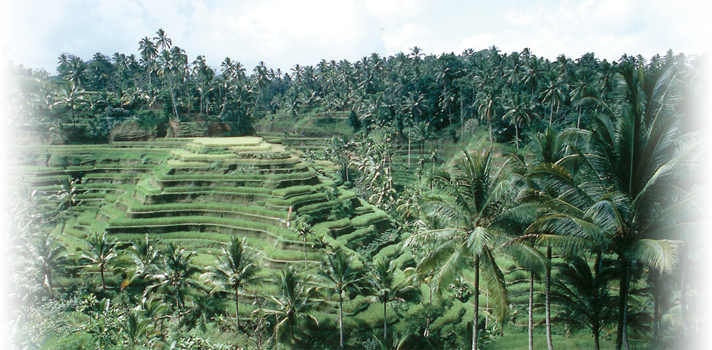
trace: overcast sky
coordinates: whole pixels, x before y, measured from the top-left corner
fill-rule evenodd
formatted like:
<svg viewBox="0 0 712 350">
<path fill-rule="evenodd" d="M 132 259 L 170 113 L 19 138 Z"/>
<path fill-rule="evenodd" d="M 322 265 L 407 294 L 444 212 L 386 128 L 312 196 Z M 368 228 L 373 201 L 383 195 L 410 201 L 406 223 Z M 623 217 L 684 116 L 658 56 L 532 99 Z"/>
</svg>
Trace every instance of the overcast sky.
<svg viewBox="0 0 712 350">
<path fill-rule="evenodd" d="M 87 61 L 97 52 L 110 56 L 117 52 L 138 55 L 139 41 L 146 36 L 152 39 L 159 28 L 163 28 L 174 44 L 184 49 L 191 61 L 198 55 L 204 55 L 211 66 L 217 67 L 225 57 L 242 62 L 249 72 L 262 60 L 268 67 L 287 71 L 296 64 L 314 65 L 322 59 L 355 61 L 374 52 L 387 57 L 418 45 L 426 54 L 459 53 L 468 48 L 479 50 L 495 45 L 503 52 L 520 51 L 527 46 L 538 56 L 553 59 L 562 53 L 573 59 L 592 51 L 601 59 L 616 60 L 624 54 L 650 56 L 670 50 L 692 54 L 707 51 L 712 27 L 707 7 L 699 0 L 582 0 L 544 1 L 504 0 L 500 1 L 414 0 L 173 0 L 4 0 L 0 13 L 2 59 L 55 73 L 57 58 L 61 53 L 71 53 Z"/>
</svg>

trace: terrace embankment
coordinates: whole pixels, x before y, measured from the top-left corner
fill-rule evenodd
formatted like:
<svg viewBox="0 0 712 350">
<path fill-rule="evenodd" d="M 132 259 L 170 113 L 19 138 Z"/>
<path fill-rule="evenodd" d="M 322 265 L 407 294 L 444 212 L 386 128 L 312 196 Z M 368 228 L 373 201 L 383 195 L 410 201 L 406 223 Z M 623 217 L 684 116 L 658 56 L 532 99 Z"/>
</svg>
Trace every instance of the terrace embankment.
<svg viewBox="0 0 712 350">
<path fill-rule="evenodd" d="M 61 194 L 72 196 L 68 205 L 72 219 L 62 223 L 62 241 L 75 250 L 81 247 L 81 240 L 94 232 L 105 231 L 116 238 L 125 239 L 146 235 L 178 241 L 185 234 L 185 245 L 202 252 L 219 252 L 219 243 L 228 241 L 230 236 L 248 237 L 257 249 L 262 250 L 266 265 L 279 265 L 295 260 L 303 261 L 305 249 L 310 265 L 321 262 L 321 248 L 315 242 L 325 240 L 334 248 L 356 249 L 372 241 L 377 235 L 391 227 L 391 222 L 387 215 L 359 198 L 353 192 L 337 185 L 338 181 L 317 172 L 312 165 L 299 159 L 300 151 L 283 144 L 268 143 L 259 137 L 235 137 L 231 138 L 190 138 L 134 142 L 115 142 L 103 145 L 22 146 L 17 148 L 15 164 L 10 170 L 25 176 L 29 185 L 46 196 Z M 313 233 L 304 240 L 292 230 L 295 220 L 303 220 L 313 225 Z"/>
</svg>

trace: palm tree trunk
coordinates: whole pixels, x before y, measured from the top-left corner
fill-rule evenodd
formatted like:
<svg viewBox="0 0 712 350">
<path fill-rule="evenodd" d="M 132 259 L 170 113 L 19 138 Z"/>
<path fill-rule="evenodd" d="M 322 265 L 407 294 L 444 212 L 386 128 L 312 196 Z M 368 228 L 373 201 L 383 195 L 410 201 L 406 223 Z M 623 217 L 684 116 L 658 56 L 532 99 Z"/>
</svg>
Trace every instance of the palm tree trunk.
<svg viewBox="0 0 712 350">
<path fill-rule="evenodd" d="M 408 138 L 408 168 L 410 168 L 411 164 L 411 137 L 409 133 Z"/>
<path fill-rule="evenodd" d="M 305 264 L 305 269 L 308 269 L 308 259 L 307 252 L 306 233 L 304 236 L 304 246 Z"/>
<path fill-rule="evenodd" d="M 239 331 L 240 326 L 239 315 L 239 297 L 238 288 L 235 288 L 236 309 L 236 320 L 237 328 Z"/>
<path fill-rule="evenodd" d="M 534 297 L 533 299 L 534 279 L 534 274 L 530 270 L 530 275 L 529 298 L 528 321 L 528 340 L 529 350 L 534 350 L 533 339 L 533 305 Z"/>
<path fill-rule="evenodd" d="M 388 302 L 384 301 L 383 316 L 384 314 L 384 341 L 387 340 L 387 324 L 386 311 L 387 303 Z"/>
<path fill-rule="evenodd" d="M 492 129 L 491 118 L 492 117 L 488 116 L 489 134 L 490 143 L 490 147 L 494 146 L 493 145 L 493 136 Z"/>
<path fill-rule="evenodd" d="M 102 290 L 106 289 L 105 284 L 104 269 L 102 266 L 100 269 L 101 280 L 102 282 Z"/>
<path fill-rule="evenodd" d="M 339 319 L 340 339 L 340 346 L 343 350 L 344 346 L 343 323 L 343 298 L 341 294 L 340 293 L 339 308 Z"/>
<path fill-rule="evenodd" d="M 681 247 L 679 266 L 680 276 L 680 307 L 683 336 L 686 340 L 689 330 L 689 323 L 687 305 L 687 294 L 685 274 L 686 269 L 687 255 L 687 249 L 685 244 L 683 243 Z"/>
<path fill-rule="evenodd" d="M 657 348 L 660 340 L 660 310 L 659 306 L 661 290 L 660 285 L 660 281 L 661 277 L 659 273 L 650 271 L 656 274 L 652 292 L 653 294 L 653 341 L 655 345 L 655 348 Z"/>
<path fill-rule="evenodd" d="M 548 265 L 546 272 L 546 284 L 545 299 L 546 327 L 546 331 L 548 350 L 554 350 L 551 331 L 551 309 L 550 300 L 551 278 L 551 265 Z M 550 245 L 547 248 L 547 258 L 551 263 L 552 257 L 552 249 Z"/>
<path fill-rule="evenodd" d="M 619 293 L 619 309 L 616 342 L 616 350 L 621 350 L 624 345 L 624 333 L 626 328 L 626 315 L 627 305 L 628 283 L 628 263 L 621 254 L 618 259 L 621 264 L 620 290 Z M 625 346 L 627 349 L 627 344 Z M 627 342 L 626 338 L 625 342 Z"/>
<path fill-rule="evenodd" d="M 475 275 L 474 298 L 474 305 L 473 328 L 473 332 L 472 349 L 475 350 L 477 349 L 478 337 L 478 326 L 479 290 L 479 263 L 480 259 L 478 255 L 475 260 Z"/>
</svg>

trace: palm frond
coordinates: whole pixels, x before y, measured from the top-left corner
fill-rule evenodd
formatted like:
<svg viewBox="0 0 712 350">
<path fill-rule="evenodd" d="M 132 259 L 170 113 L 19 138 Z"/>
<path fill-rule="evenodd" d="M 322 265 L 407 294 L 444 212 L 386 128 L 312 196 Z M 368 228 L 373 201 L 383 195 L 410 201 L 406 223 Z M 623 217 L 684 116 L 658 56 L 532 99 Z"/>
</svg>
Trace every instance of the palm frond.
<svg viewBox="0 0 712 350">
<path fill-rule="evenodd" d="M 646 231 L 646 237 L 654 238 L 665 237 L 675 240 L 685 241 L 688 246 L 696 246 L 706 238 L 707 231 L 710 226 L 710 220 L 699 220 L 697 221 L 688 221 L 672 225 L 669 225 L 655 229 Z"/>
<path fill-rule="evenodd" d="M 625 253 L 627 257 L 634 261 L 639 261 L 648 266 L 656 269 L 663 273 L 671 273 L 677 261 L 677 252 L 681 241 L 648 239 L 641 239 L 634 242 Z"/>
</svg>

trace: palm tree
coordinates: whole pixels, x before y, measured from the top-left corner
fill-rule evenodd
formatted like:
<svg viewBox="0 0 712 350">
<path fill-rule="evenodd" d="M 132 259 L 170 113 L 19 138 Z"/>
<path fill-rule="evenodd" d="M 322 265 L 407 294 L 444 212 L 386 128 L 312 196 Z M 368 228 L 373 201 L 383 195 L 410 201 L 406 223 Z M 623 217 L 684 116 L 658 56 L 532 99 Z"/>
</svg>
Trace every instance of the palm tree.
<svg viewBox="0 0 712 350">
<path fill-rule="evenodd" d="M 310 224 L 303 221 L 298 221 L 297 226 L 296 224 L 295 230 L 298 236 L 302 238 L 303 242 L 305 261 L 305 269 L 308 268 L 307 241 L 308 236 L 312 234 L 312 228 Z"/>
<path fill-rule="evenodd" d="M 436 244 L 416 267 L 416 274 L 427 274 L 435 270 L 436 291 L 441 292 L 467 268 L 475 271 L 474 291 L 473 349 L 477 349 L 478 333 L 480 274 L 481 270 L 487 274 L 491 281 L 489 285 L 493 292 L 496 317 L 501 321 L 506 317 L 508 305 L 508 296 L 503 275 L 495 261 L 494 246 L 501 234 L 497 227 L 499 214 L 504 204 L 504 195 L 509 186 L 501 170 L 495 172 L 492 162 L 492 154 L 490 150 L 482 155 L 477 154 L 473 156 L 463 151 L 463 157 L 458 159 L 452 173 L 440 170 L 431 181 L 440 189 L 440 194 L 425 198 L 422 208 L 448 225 L 445 229 L 419 232 L 407 240 L 405 246 L 430 242 Z"/>
<path fill-rule="evenodd" d="M 185 249 L 177 247 L 172 241 L 161 254 L 162 260 L 157 272 L 151 276 L 153 283 L 145 290 L 144 295 L 155 292 L 163 294 L 174 301 L 174 306 L 179 313 L 185 307 L 185 297 L 190 293 L 196 290 L 203 290 L 199 283 L 193 276 L 202 272 L 197 266 L 193 265 L 192 260 L 194 252 L 186 252 Z"/>
<path fill-rule="evenodd" d="M 59 107 L 68 107 L 71 112 L 71 117 L 73 126 L 76 126 L 75 111 L 90 102 L 86 98 L 88 93 L 82 88 L 75 84 L 65 83 L 59 91 L 56 97 L 57 101 L 50 105 L 50 110 Z"/>
<path fill-rule="evenodd" d="M 552 72 L 551 71 L 549 75 L 549 80 L 545 88 L 541 92 L 539 96 L 541 98 L 542 104 L 546 104 L 550 105 L 550 112 L 549 127 L 551 127 L 553 120 L 554 110 L 554 106 L 556 106 L 558 116 L 559 107 L 565 99 L 565 92 L 566 85 L 563 79 Z"/>
<path fill-rule="evenodd" d="M 678 185 L 700 158 L 698 145 L 700 138 L 697 134 L 679 135 L 679 119 L 672 108 L 679 98 L 674 71 L 670 70 L 647 81 L 643 67 L 637 68 L 629 62 L 619 66 L 617 98 L 612 108 L 599 99 L 593 98 L 612 115 L 600 115 L 593 119 L 594 130 L 571 130 L 561 134 L 568 145 L 559 161 L 548 163 L 535 172 L 543 187 L 532 194 L 547 212 L 527 230 L 532 233 L 538 232 L 539 240 L 549 248 L 553 243 L 566 250 L 588 248 L 616 256 L 619 276 L 618 311 L 616 349 L 627 346 L 626 328 L 628 309 L 628 298 L 633 264 L 638 264 L 665 274 L 673 268 L 679 242 L 671 240 L 682 226 L 692 225 L 692 215 L 700 212 L 699 193 L 684 191 Z"/>
<path fill-rule="evenodd" d="M 250 248 L 246 244 L 246 239 L 239 240 L 237 237 L 231 237 L 230 245 L 223 248 L 223 255 L 218 257 L 218 266 L 210 266 L 200 277 L 213 286 L 211 294 L 217 291 L 223 291 L 230 289 L 234 292 L 236 305 L 236 315 L 237 327 L 240 328 L 239 315 L 239 292 L 249 285 L 259 283 L 262 279 L 258 274 L 260 268 L 257 262 L 258 255 Z"/>
<path fill-rule="evenodd" d="M 317 305 L 316 299 L 317 291 L 315 287 L 309 285 L 310 281 L 298 274 L 293 265 L 288 268 L 281 271 L 273 277 L 278 290 L 277 294 L 269 297 L 275 304 L 275 309 L 268 312 L 276 316 L 275 334 L 284 323 L 289 325 L 291 337 L 295 341 L 294 327 L 299 319 L 308 319 L 318 324 L 317 319 L 308 313 Z"/>
<path fill-rule="evenodd" d="M 394 301 L 405 302 L 404 296 L 410 292 L 416 291 L 415 286 L 411 285 L 409 279 L 404 278 L 398 283 L 396 283 L 396 261 L 392 259 L 389 263 L 385 259 L 376 261 L 371 270 L 372 275 L 368 281 L 373 294 L 369 299 L 375 302 L 383 303 L 384 331 L 384 339 L 387 340 L 387 306 L 389 302 Z"/>
<path fill-rule="evenodd" d="M 528 321 L 528 336 L 529 350 L 533 350 L 533 338 L 534 320 L 533 316 L 534 306 L 534 281 L 544 275 L 550 268 L 550 262 L 532 242 L 531 238 L 525 235 L 525 229 L 535 217 L 537 209 L 537 205 L 523 204 L 511 210 L 513 215 L 503 220 L 507 221 L 511 233 L 517 235 L 501 246 L 502 250 L 507 254 L 523 269 L 529 272 Z"/>
<path fill-rule="evenodd" d="M 530 103 L 519 93 L 515 93 L 509 100 L 505 102 L 503 106 L 505 110 L 505 113 L 502 118 L 504 120 L 509 120 L 510 124 L 515 127 L 515 137 L 516 149 L 519 150 L 519 125 L 523 122 L 528 122 L 535 114 L 532 109 Z"/>
<path fill-rule="evenodd" d="M 493 144 L 492 119 L 496 113 L 497 107 L 495 95 L 492 93 L 479 92 L 477 95 L 475 103 L 480 119 L 486 119 L 488 123 L 489 128 L 490 148 Z"/>
<path fill-rule="evenodd" d="M 126 339 L 127 349 L 135 350 L 136 345 L 145 340 L 141 339 L 145 337 L 154 330 L 153 320 L 146 318 L 142 318 L 137 311 L 131 310 L 118 319 L 118 323 L 121 336 Z"/>
<path fill-rule="evenodd" d="M 573 257 L 569 263 L 558 267 L 559 273 L 552 285 L 553 289 L 551 296 L 552 302 L 560 307 L 558 318 L 564 321 L 568 325 L 588 328 L 592 331 L 596 350 L 600 349 L 599 338 L 602 328 L 612 321 L 614 313 L 614 297 L 609 294 L 610 284 L 616 274 L 616 269 L 598 255 L 593 265 L 596 271 L 592 273 L 588 262 L 581 256 Z"/>
<path fill-rule="evenodd" d="M 425 144 L 431 136 L 432 131 L 429 122 L 422 121 L 416 125 L 414 129 L 409 134 L 412 139 L 419 143 L 419 152 L 421 155 L 425 153 Z"/>
<path fill-rule="evenodd" d="M 50 231 L 41 231 L 31 237 L 27 243 L 26 247 L 29 254 L 27 262 L 39 275 L 43 282 L 51 292 L 53 288 L 53 276 L 54 272 L 59 272 L 64 270 L 64 266 L 69 261 L 65 254 L 66 248 L 57 242 L 57 237 L 51 235 Z"/>
<path fill-rule="evenodd" d="M 87 261 L 84 265 L 86 267 L 98 267 L 100 271 L 102 285 L 102 289 L 106 289 L 104 272 L 111 264 L 117 256 L 116 251 L 117 243 L 115 239 L 107 239 L 107 232 L 101 233 L 96 232 L 87 239 L 87 247 L 81 249 L 83 253 L 81 258 Z"/>
<path fill-rule="evenodd" d="M 319 276 L 327 287 L 331 289 L 339 295 L 339 319 L 340 341 L 340 347 L 344 349 L 343 318 L 343 305 L 344 297 L 348 297 L 349 293 L 362 290 L 365 280 L 364 270 L 352 268 L 352 265 L 355 255 L 347 256 L 342 249 L 338 249 L 334 254 L 330 254 L 319 272 Z"/>
<path fill-rule="evenodd" d="M 138 239 L 131 241 L 131 245 L 127 249 L 127 254 L 133 262 L 133 266 L 127 271 L 127 278 L 122 282 L 121 289 L 124 289 L 130 285 L 136 277 L 144 277 L 155 272 L 156 266 L 160 257 L 160 252 L 156 248 L 159 241 L 158 239 L 149 239 L 148 234 L 147 233 L 143 239 Z"/>
<path fill-rule="evenodd" d="M 156 33 L 157 36 L 152 39 L 156 41 L 156 45 L 161 48 L 161 51 L 165 51 L 170 49 L 172 45 L 172 40 L 166 36 L 165 32 L 161 27 Z"/>
<path fill-rule="evenodd" d="M 73 207 L 77 202 L 76 198 L 79 193 L 77 186 L 77 180 L 71 180 L 68 175 L 67 177 L 61 179 L 60 182 L 61 189 L 57 193 L 53 194 L 48 197 L 49 200 L 59 200 L 58 211 L 62 211 L 65 210 L 65 207 L 69 209 L 71 215 L 74 215 Z"/>
<path fill-rule="evenodd" d="M 142 61 L 144 65 L 145 70 L 148 77 L 148 82 L 149 88 L 151 85 L 151 79 L 153 62 L 154 58 L 158 55 L 158 50 L 156 46 L 152 40 L 145 36 L 139 43 L 139 49 Z"/>
</svg>

